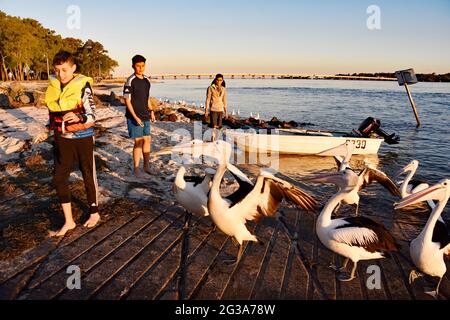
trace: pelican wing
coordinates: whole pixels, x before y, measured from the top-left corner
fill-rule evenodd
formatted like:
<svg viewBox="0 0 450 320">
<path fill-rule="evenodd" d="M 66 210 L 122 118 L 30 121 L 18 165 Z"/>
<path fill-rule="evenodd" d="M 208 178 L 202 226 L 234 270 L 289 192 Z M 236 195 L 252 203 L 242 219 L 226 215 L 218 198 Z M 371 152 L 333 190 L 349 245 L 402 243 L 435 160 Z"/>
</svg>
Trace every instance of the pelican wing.
<svg viewBox="0 0 450 320">
<path fill-rule="evenodd" d="M 363 182 L 359 190 L 363 189 L 370 185 L 373 181 L 377 181 L 389 191 L 392 195 L 401 197 L 400 191 L 397 185 L 383 172 L 377 169 L 367 166 L 360 174 L 363 178 Z"/>
<path fill-rule="evenodd" d="M 227 168 L 230 169 L 230 167 L 237 169 L 235 170 L 230 170 L 231 173 L 239 184 L 239 188 L 233 193 L 225 198 L 231 202 L 231 207 L 235 205 L 241 201 L 250 193 L 251 193 L 254 187 L 253 183 L 247 178 L 247 176 L 238 169 L 230 164 L 227 164 Z"/>
<path fill-rule="evenodd" d="M 192 183 L 194 187 L 196 187 L 203 182 L 206 177 L 204 175 L 203 177 L 199 176 L 184 176 L 184 180 L 188 183 Z"/>
<path fill-rule="evenodd" d="M 257 221 L 264 216 L 273 216 L 276 212 L 280 204 L 284 198 L 289 201 L 308 211 L 314 211 L 316 206 L 316 200 L 305 192 L 283 180 L 277 178 L 264 175 L 260 175 L 255 185 L 250 193 L 233 207 L 232 210 L 233 214 L 239 214 L 246 220 L 255 220 Z"/>
<path fill-rule="evenodd" d="M 446 221 L 440 220 L 438 220 L 434 228 L 433 232 L 432 241 L 436 243 L 440 243 L 440 249 L 443 249 L 447 247 L 446 251 L 450 250 L 450 231 L 448 227 L 445 222 Z"/>
<path fill-rule="evenodd" d="M 374 253 L 372 252 L 394 251 L 397 249 L 397 245 L 391 234 L 384 228 L 384 226 L 370 219 L 363 217 L 351 217 L 343 219 L 345 223 L 337 227 L 330 232 L 331 238 L 337 242 L 344 243 L 350 246 L 357 246 L 362 247 L 368 251 Z"/>
</svg>

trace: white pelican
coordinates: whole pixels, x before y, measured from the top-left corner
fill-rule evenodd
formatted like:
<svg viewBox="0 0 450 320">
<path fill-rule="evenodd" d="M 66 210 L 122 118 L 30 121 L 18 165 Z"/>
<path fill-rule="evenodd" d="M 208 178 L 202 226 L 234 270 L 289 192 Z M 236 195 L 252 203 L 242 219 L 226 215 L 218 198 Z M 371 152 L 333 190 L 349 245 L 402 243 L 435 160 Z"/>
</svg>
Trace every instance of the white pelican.
<svg viewBox="0 0 450 320">
<path fill-rule="evenodd" d="M 187 169 L 183 164 L 178 171 L 174 182 L 172 188 L 173 193 L 179 204 L 185 208 L 187 212 L 200 216 L 209 216 L 209 213 L 207 205 L 208 198 L 208 194 L 212 185 L 212 178 L 216 172 L 214 169 L 206 168 L 204 177 L 198 176 L 185 176 Z M 249 184 L 253 189 L 253 185 L 246 175 L 233 165 L 228 162 L 226 166 L 238 182 L 240 186 L 244 188 Z M 233 194 L 228 197 L 233 200 L 239 195 Z"/>
<path fill-rule="evenodd" d="M 243 253 L 243 241 L 250 241 L 258 242 L 257 237 L 250 232 L 246 225 L 246 221 L 257 221 L 264 216 L 274 216 L 282 200 L 285 199 L 308 211 L 314 211 L 317 202 L 309 195 L 300 189 L 281 179 L 277 178 L 268 172 L 263 170 L 258 177 L 254 186 L 240 180 L 240 188 L 233 194 L 227 198 L 222 198 L 220 191 L 220 185 L 227 167 L 225 164 L 220 164 L 214 177 L 208 200 L 208 208 L 211 218 L 219 230 L 234 239 L 240 246 L 236 261 L 238 263 Z"/>
<path fill-rule="evenodd" d="M 398 172 L 397 175 L 398 176 L 408 173 L 407 177 L 405 179 L 401 184 L 400 190 L 402 199 L 414 193 L 416 193 L 426 189 L 430 186 L 427 182 L 413 178 L 418 168 L 419 164 L 419 160 L 413 160 L 407 165 Z M 432 200 L 427 200 L 426 202 L 431 209 L 432 209 L 436 206 Z"/>
<path fill-rule="evenodd" d="M 350 165 L 349 164 L 355 147 L 353 143 L 349 141 L 347 141 L 347 142 L 341 145 L 326 150 L 318 154 L 320 156 L 334 156 L 335 159 L 338 164 L 338 171 L 344 171 L 345 169 L 350 167 Z"/>
<path fill-rule="evenodd" d="M 435 290 L 425 292 L 437 299 L 439 294 L 439 288 L 443 277 L 447 269 L 444 256 L 450 256 L 450 235 L 449 230 L 444 222 L 439 219 L 450 197 L 450 179 L 444 179 L 437 184 L 426 189 L 413 194 L 403 199 L 395 205 L 395 209 L 398 209 L 427 200 L 435 200 L 439 202 L 433 209 L 425 226 L 419 236 L 410 242 L 410 255 L 416 267 L 422 272 L 431 276 L 438 277 L 440 279 Z M 411 271 L 409 279 L 411 283 L 422 274 L 414 270 Z"/>
<path fill-rule="evenodd" d="M 212 178 L 216 172 L 208 167 L 205 171 L 205 177 L 195 176 L 185 176 L 187 169 L 183 164 L 178 171 L 174 182 L 172 188 L 173 193 L 177 201 L 181 205 L 190 213 L 200 216 L 207 216 L 209 215 L 207 207 L 207 195 L 210 189 L 212 182 Z"/>
<path fill-rule="evenodd" d="M 207 198 L 211 185 L 211 180 L 216 171 L 209 168 L 205 170 L 205 177 L 194 176 L 189 177 L 185 177 L 186 171 L 186 166 L 182 165 L 178 171 L 173 186 L 173 192 L 177 200 L 188 212 L 193 213 L 199 216 L 209 216 L 207 205 Z M 231 144 L 222 140 L 218 140 L 214 142 L 204 142 L 201 140 L 193 140 L 189 142 L 172 147 L 164 148 L 154 154 L 157 156 L 179 152 L 191 156 L 187 163 L 195 163 L 195 160 L 207 155 L 218 162 L 223 161 L 226 165 L 227 169 L 231 172 L 240 185 L 243 183 L 253 185 L 249 178 L 240 170 L 228 161 L 231 156 L 233 149 Z"/>
<path fill-rule="evenodd" d="M 359 197 L 359 192 L 367 187 L 374 181 L 378 182 L 389 191 L 392 195 L 400 197 L 400 192 L 397 186 L 385 173 L 367 164 L 363 170 L 358 175 L 358 180 L 354 187 L 345 197 L 342 201 L 343 203 L 351 205 L 356 205 L 355 215 L 358 216 L 360 196 Z M 334 156 L 339 168 L 338 171 L 343 172 L 348 169 L 352 170 L 349 164 L 354 148 L 354 144 L 350 142 L 347 142 L 335 148 L 328 149 L 318 155 L 330 155 Z M 303 181 L 312 181 L 307 179 Z M 344 155 L 344 158 L 340 157 Z"/>
<path fill-rule="evenodd" d="M 382 225 L 366 217 L 351 217 L 335 219 L 331 219 L 332 214 L 337 205 L 350 193 L 353 191 L 359 180 L 357 175 L 351 169 L 347 169 L 341 172 L 316 177 L 314 181 L 321 182 L 332 183 L 338 186 L 340 190 L 327 202 L 319 216 L 316 223 L 316 233 L 323 245 L 332 251 L 346 258 L 342 266 L 334 269 L 339 272 L 344 271 L 350 259 L 354 264 L 350 276 L 340 273 L 337 280 L 344 281 L 350 281 L 355 278 L 357 263 L 361 260 L 367 260 L 384 258 L 386 252 L 397 251 L 397 244 L 387 229 Z"/>
</svg>

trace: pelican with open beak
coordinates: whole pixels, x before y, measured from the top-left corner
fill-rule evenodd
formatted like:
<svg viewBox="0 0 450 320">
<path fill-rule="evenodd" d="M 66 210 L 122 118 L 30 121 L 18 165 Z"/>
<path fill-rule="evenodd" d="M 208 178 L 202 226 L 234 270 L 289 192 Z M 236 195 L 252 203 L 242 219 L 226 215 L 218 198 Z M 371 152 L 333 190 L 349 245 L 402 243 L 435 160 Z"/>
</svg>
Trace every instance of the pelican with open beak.
<svg viewBox="0 0 450 320">
<path fill-rule="evenodd" d="M 447 269 L 444 256 L 450 256 L 450 234 L 447 225 L 439 219 L 450 197 L 450 179 L 444 179 L 437 184 L 419 192 L 413 194 L 405 198 L 400 202 L 395 204 L 395 209 L 400 209 L 423 201 L 432 200 L 437 201 L 437 205 L 433 209 L 424 228 L 417 238 L 411 241 L 410 246 L 410 252 L 411 258 L 416 267 L 422 272 L 431 276 L 439 277 L 439 281 L 435 290 L 425 292 L 437 299 L 439 294 L 439 288 Z M 414 270 L 410 274 L 410 284 L 418 277 L 423 275 Z"/>
</svg>

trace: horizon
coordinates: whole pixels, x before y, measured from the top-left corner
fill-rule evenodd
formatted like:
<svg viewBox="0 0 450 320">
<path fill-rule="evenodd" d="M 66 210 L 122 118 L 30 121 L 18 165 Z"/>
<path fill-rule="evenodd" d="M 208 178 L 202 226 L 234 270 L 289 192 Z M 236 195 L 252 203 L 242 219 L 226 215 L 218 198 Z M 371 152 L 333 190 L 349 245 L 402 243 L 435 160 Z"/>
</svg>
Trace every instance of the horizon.
<svg viewBox="0 0 450 320">
<path fill-rule="evenodd" d="M 120 64 L 112 75 L 123 78 L 133 72 L 131 68 L 131 57 L 138 53 L 144 55 L 148 60 L 147 74 L 196 74 L 200 73 L 279 74 L 321 74 L 326 75 L 364 73 L 392 73 L 398 70 L 414 68 L 416 73 L 435 74 L 449 73 L 450 43 L 447 36 L 450 29 L 450 1 L 437 0 L 427 4 L 416 1 L 400 1 L 393 3 L 386 1 L 348 1 L 342 4 L 323 0 L 321 4 L 288 0 L 281 2 L 270 1 L 263 3 L 252 1 L 243 3 L 233 0 L 226 3 L 214 3 L 214 7 L 204 0 L 187 3 L 178 0 L 161 3 L 152 1 L 141 3 L 139 12 L 150 12 L 148 19 L 136 19 L 134 9 L 121 3 L 91 2 L 83 0 L 74 3 L 66 0 L 55 3 L 49 0 L 36 2 L 23 0 L 15 1 L 0 0 L 0 9 L 9 15 L 35 19 L 44 26 L 65 37 L 79 38 L 84 41 L 91 39 L 102 43 L 110 56 Z M 73 28 L 68 26 L 74 17 L 80 23 Z"/>
</svg>

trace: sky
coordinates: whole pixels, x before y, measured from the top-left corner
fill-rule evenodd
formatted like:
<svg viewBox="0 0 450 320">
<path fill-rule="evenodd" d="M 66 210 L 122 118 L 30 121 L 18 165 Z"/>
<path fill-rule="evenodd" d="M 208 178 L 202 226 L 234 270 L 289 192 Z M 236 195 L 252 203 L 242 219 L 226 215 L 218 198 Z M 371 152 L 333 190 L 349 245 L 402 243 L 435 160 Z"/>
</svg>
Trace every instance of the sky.
<svg viewBox="0 0 450 320">
<path fill-rule="evenodd" d="M 395 1 L 381 0 L 304 1 L 298 0 L 226 0 L 222 1 L 188 0 L 143 1 L 79 0 L 38 0 L 0 0 L 0 9 L 10 15 L 36 19 L 46 27 L 65 37 L 76 37 L 85 41 L 91 39 L 101 42 L 108 51 L 110 56 L 120 63 L 114 75 L 122 76 L 132 73 L 131 59 L 134 54 L 143 54 L 148 60 L 148 74 L 177 73 L 273 73 L 328 74 L 362 72 L 391 72 L 412 67 L 418 73 L 450 73 L 450 0 L 399 0 Z M 371 5 L 376 5 L 379 11 L 367 10 Z M 76 11 L 69 11 L 75 6 Z"/>
</svg>

